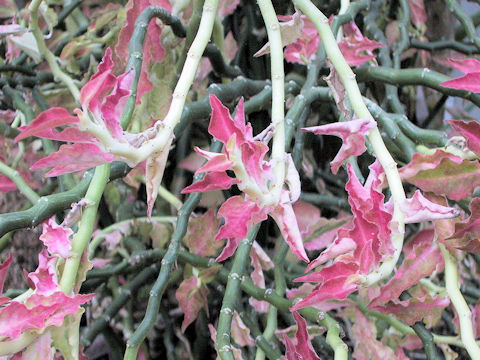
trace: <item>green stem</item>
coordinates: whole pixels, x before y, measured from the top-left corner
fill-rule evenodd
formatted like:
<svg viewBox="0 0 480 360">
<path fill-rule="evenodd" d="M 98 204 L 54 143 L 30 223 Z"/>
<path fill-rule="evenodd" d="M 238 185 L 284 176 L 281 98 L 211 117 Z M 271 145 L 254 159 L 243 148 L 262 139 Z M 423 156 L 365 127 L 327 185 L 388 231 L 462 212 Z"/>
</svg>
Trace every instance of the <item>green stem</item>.
<svg viewBox="0 0 480 360">
<path fill-rule="evenodd" d="M 27 184 L 19 173 L 19 172 L 11 168 L 2 162 L 0 160 L 0 173 L 4 175 L 9 178 L 13 182 L 14 182 L 20 192 L 34 205 L 38 200 L 40 198 L 32 188 Z"/>
<path fill-rule="evenodd" d="M 184 37 L 185 35 L 185 30 L 179 19 L 171 15 L 168 11 L 161 7 L 155 6 L 147 6 L 138 17 L 135 23 L 134 30 L 129 43 L 129 57 L 126 69 L 126 71 L 135 70 L 135 76 L 131 88 L 131 92 L 123 113 L 121 120 L 121 124 L 124 129 L 127 127 L 132 117 L 136 102 L 138 82 L 141 74 L 143 55 L 143 46 L 148 26 L 151 20 L 158 17 L 164 24 L 171 26 L 172 30 L 177 36 Z"/>
<path fill-rule="evenodd" d="M 480 39 L 477 34 L 475 26 L 471 18 L 470 17 L 455 0 L 445 0 L 449 8 L 453 13 L 459 22 L 462 24 L 469 39 L 475 46 L 480 51 Z"/>
<path fill-rule="evenodd" d="M 90 204 L 83 210 L 82 217 L 79 224 L 78 230 L 73 237 L 71 245 L 71 256 L 67 258 L 64 267 L 61 278 L 59 283 L 60 289 L 68 295 L 70 295 L 74 288 L 77 277 L 78 270 L 83 252 L 87 246 L 93 232 L 96 217 L 99 203 L 106 185 L 109 179 L 110 169 L 110 164 L 106 164 L 97 167 L 84 199 Z"/>
<path fill-rule="evenodd" d="M 55 78 L 59 79 L 69 90 L 77 103 L 79 102 L 80 98 L 80 93 L 76 85 L 74 84 L 73 79 L 60 69 L 56 58 L 50 51 L 46 45 L 43 34 L 39 27 L 38 20 L 38 9 L 42 1 L 43 0 L 33 0 L 30 4 L 29 8 L 30 20 L 30 28 L 35 38 L 39 51 L 46 59 Z"/>
<path fill-rule="evenodd" d="M 441 83 L 452 79 L 450 77 L 426 68 L 394 69 L 387 67 L 376 67 L 370 66 L 368 67 L 357 68 L 355 72 L 357 76 L 358 81 L 377 81 L 398 86 L 417 85 L 425 86 L 436 90 L 446 95 L 455 96 L 467 99 L 480 108 L 480 95 L 468 91 L 446 88 L 440 85 Z"/>
<path fill-rule="evenodd" d="M 216 340 L 217 352 L 222 360 L 235 360 L 232 350 L 231 339 L 231 325 L 234 312 L 238 301 L 240 297 L 240 284 L 245 272 L 246 265 L 249 260 L 250 250 L 260 225 L 256 225 L 250 229 L 246 238 L 240 242 L 240 244 L 236 250 L 232 267 L 229 274 L 218 322 L 217 335 Z"/>
<path fill-rule="evenodd" d="M 178 214 L 176 226 L 167 252 L 163 258 L 161 268 L 155 283 L 150 292 L 150 296 L 144 318 L 136 330 L 127 342 L 127 346 L 123 360 L 136 360 L 139 348 L 153 326 L 156 320 L 161 300 L 167 286 L 170 273 L 177 259 L 180 245 L 182 240 L 186 234 L 188 222 L 191 214 L 199 202 L 201 197 L 201 193 L 192 193 L 187 199 Z M 216 142 L 211 147 L 211 151 L 217 152 L 221 150 L 222 143 Z M 200 180 L 204 174 L 194 177 L 194 181 Z"/>
</svg>

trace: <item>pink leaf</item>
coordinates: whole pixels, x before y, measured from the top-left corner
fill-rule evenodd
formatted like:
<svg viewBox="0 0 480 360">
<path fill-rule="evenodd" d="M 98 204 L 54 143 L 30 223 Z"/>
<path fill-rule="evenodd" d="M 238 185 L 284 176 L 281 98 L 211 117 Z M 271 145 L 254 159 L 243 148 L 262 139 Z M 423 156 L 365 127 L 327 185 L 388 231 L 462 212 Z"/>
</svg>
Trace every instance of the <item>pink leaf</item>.
<svg viewBox="0 0 480 360">
<path fill-rule="evenodd" d="M 376 340 L 376 332 L 374 324 L 369 321 L 358 309 L 355 309 L 355 314 L 356 320 L 352 328 L 352 335 L 354 339 L 355 346 L 353 354 L 353 357 L 358 360 L 387 359 L 396 359 L 393 349 Z"/>
<path fill-rule="evenodd" d="M 5 281 L 6 275 L 11 264 L 13 260 L 13 256 L 11 252 L 8 257 L 0 266 L 0 294 L 2 294 Z"/>
<path fill-rule="evenodd" d="M 48 256 L 47 250 L 43 249 L 39 256 L 39 264 L 35 272 L 29 273 L 28 276 L 29 281 L 32 283 L 36 294 L 48 296 L 59 290 L 56 269 L 57 262 L 58 258 L 53 256 Z"/>
<path fill-rule="evenodd" d="M 424 2 L 423 0 L 409 0 L 410 13 L 411 19 L 413 24 L 418 27 L 426 24 L 427 18 Z"/>
<path fill-rule="evenodd" d="M 297 40 L 287 45 L 284 52 L 285 60 L 292 63 L 298 63 L 302 64 L 309 63 L 316 51 L 321 41 L 315 26 L 305 15 L 301 15 L 301 19 L 303 24 L 300 35 Z M 294 15 L 290 15 L 286 16 L 279 16 L 279 20 L 286 22 L 291 22 Z"/>
<path fill-rule="evenodd" d="M 223 172 L 230 169 L 233 164 L 233 162 L 229 160 L 225 154 L 209 152 L 201 149 L 197 147 L 194 147 L 195 152 L 201 156 L 202 156 L 208 160 L 207 163 L 196 170 L 195 173 L 196 174 L 204 172 Z"/>
<path fill-rule="evenodd" d="M 147 6 L 158 6 L 162 7 L 168 11 L 171 11 L 170 1 L 166 0 L 129 0 L 125 6 L 126 14 L 126 22 L 120 31 L 115 49 L 115 63 L 123 69 L 128 58 L 128 45 L 134 30 L 135 23 L 138 17 Z M 137 93 L 137 104 L 141 103 L 142 95 L 154 88 L 148 77 L 148 73 L 151 63 L 157 63 L 162 61 L 164 57 L 164 51 L 161 45 L 161 26 L 154 20 L 149 22 L 143 48 L 143 58 Z"/>
<path fill-rule="evenodd" d="M 17 142 L 30 136 L 38 135 L 44 131 L 47 131 L 51 129 L 56 127 L 79 122 L 78 118 L 69 114 L 67 110 L 63 108 L 58 107 L 54 107 L 47 110 L 38 115 L 29 125 L 20 127 L 21 132 L 15 139 L 16 143 Z"/>
<path fill-rule="evenodd" d="M 227 144 L 231 137 L 234 135 L 236 136 L 236 144 L 239 146 L 249 140 L 253 140 L 252 129 L 250 125 L 251 124 L 245 125 L 245 121 L 243 103 L 243 97 L 238 104 L 235 119 L 232 119 L 228 108 L 223 105 L 215 95 L 211 94 L 210 97 L 210 103 L 212 110 L 211 118 L 208 130 L 211 135 L 225 144 Z"/>
<path fill-rule="evenodd" d="M 307 271 L 311 270 L 328 261 L 335 258 L 340 255 L 348 253 L 352 251 L 357 247 L 355 241 L 349 238 L 339 238 L 318 256 L 318 257 L 307 266 Z"/>
<path fill-rule="evenodd" d="M 16 24 L 9 24 L 5 25 L 0 25 L 0 34 L 2 35 L 19 34 L 24 33 L 29 30 L 28 29 L 20 25 Z"/>
<path fill-rule="evenodd" d="M 468 148 L 478 156 L 480 156 L 480 124 L 476 121 L 451 120 L 448 120 L 447 123 L 449 123 L 455 131 L 465 138 L 467 143 Z"/>
<path fill-rule="evenodd" d="M 229 177 L 225 172 L 215 172 L 206 174 L 202 180 L 195 182 L 182 190 L 182 194 L 196 192 L 202 192 L 220 190 L 229 189 L 232 185 L 241 183 L 238 179 Z"/>
<path fill-rule="evenodd" d="M 183 280 L 176 292 L 176 298 L 184 314 L 184 319 L 181 327 L 181 331 L 184 332 L 189 325 L 196 319 L 200 310 L 207 307 L 207 299 L 208 289 L 204 286 L 198 285 L 199 279 L 192 275 L 190 278 Z"/>
<path fill-rule="evenodd" d="M 3 175 L 0 175 L 0 192 L 8 192 L 16 190 L 17 188 L 15 183 L 7 177 Z"/>
<path fill-rule="evenodd" d="M 215 241 L 215 235 L 218 229 L 219 222 L 215 216 L 214 210 L 211 209 L 200 216 L 194 218 L 189 221 L 188 226 L 187 233 L 185 237 L 185 242 L 190 252 L 203 257 L 209 257 L 218 255 L 218 251 L 225 243 L 221 241 Z"/>
<path fill-rule="evenodd" d="M 280 202 L 269 215 L 275 220 L 285 240 L 288 244 L 292 252 L 301 260 L 309 263 L 309 260 L 304 248 L 300 232 L 294 212 L 291 204 L 289 201 L 289 197 L 288 192 L 284 191 L 282 193 Z"/>
<path fill-rule="evenodd" d="M 405 223 L 413 223 L 453 218 L 459 216 L 459 211 L 456 209 L 436 204 L 425 198 L 419 190 L 416 190 L 412 198 L 405 200 L 400 206 L 401 209 L 405 216 Z"/>
<path fill-rule="evenodd" d="M 376 123 L 370 119 L 358 119 L 344 122 L 340 122 L 319 126 L 307 128 L 303 128 L 302 130 L 312 132 L 316 134 L 334 135 L 342 138 L 343 144 L 334 160 L 331 163 L 332 173 L 336 174 L 343 162 L 351 156 L 357 156 L 361 154 L 366 150 L 364 137 L 368 135 L 369 131 L 375 127 Z"/>
<path fill-rule="evenodd" d="M 359 66 L 370 60 L 376 58 L 372 51 L 376 49 L 385 47 L 385 45 L 379 42 L 364 37 L 357 26 L 353 21 L 344 25 L 343 27 L 345 36 L 343 40 L 338 45 L 347 62 L 351 66 Z"/>
<path fill-rule="evenodd" d="M 432 296 L 426 294 L 420 298 L 416 297 L 405 301 L 394 299 L 386 305 L 371 307 L 372 310 L 380 311 L 385 314 L 390 314 L 395 315 L 395 317 L 409 325 L 412 325 L 419 321 L 425 320 L 430 327 L 434 326 L 439 319 L 445 307 L 449 305 L 450 301 L 448 297 Z"/>
<path fill-rule="evenodd" d="M 130 90 L 134 77 L 134 71 L 128 71 L 117 78 L 111 94 L 106 97 L 105 101 L 101 107 L 101 111 L 106 125 L 115 138 L 121 138 L 123 134 L 123 130 L 121 124 L 121 117 L 126 104 L 130 95 Z"/>
<path fill-rule="evenodd" d="M 462 90 L 470 91 L 476 93 L 480 93 L 480 61 L 473 59 L 450 59 L 449 57 L 449 61 L 452 66 L 460 70 L 466 74 L 460 77 L 450 80 L 441 83 L 440 85 L 444 87 Z"/>
<path fill-rule="evenodd" d="M 441 150 L 437 150 L 433 155 L 423 155 L 416 152 L 413 156 L 411 162 L 399 170 L 401 178 L 415 185 L 425 191 L 429 191 L 439 195 L 445 195 L 453 200 L 458 200 L 470 196 L 476 187 L 480 185 L 480 164 L 476 161 L 465 160 Z"/>
<path fill-rule="evenodd" d="M 58 225 L 55 220 L 54 216 L 50 218 L 50 219 L 43 223 L 42 235 L 40 235 L 40 239 L 48 249 L 49 253 L 53 254 L 57 254 L 64 258 L 68 258 L 70 255 L 71 246 L 70 237 L 73 233 L 73 232 L 70 228 L 66 228 L 61 225 Z"/>
<path fill-rule="evenodd" d="M 244 323 L 239 315 L 237 311 L 234 311 L 231 327 L 231 335 L 236 344 L 242 347 L 245 346 L 254 346 L 255 342 L 250 334 L 250 330 Z"/>
<path fill-rule="evenodd" d="M 96 145 L 90 144 L 76 143 L 72 145 L 62 145 L 57 152 L 50 154 L 49 156 L 38 161 L 31 167 L 31 170 L 36 170 L 48 167 L 54 167 L 45 176 L 56 176 L 68 173 L 84 170 L 104 164 L 112 162 L 114 159 L 114 155 L 102 152 Z"/>
<path fill-rule="evenodd" d="M 295 344 L 285 333 L 284 338 L 286 345 L 286 356 L 287 360 L 296 360 L 300 359 L 311 360 L 321 360 L 315 352 L 312 345 L 308 335 L 307 328 L 307 324 L 305 320 L 300 314 L 295 311 L 292 312 L 297 325 L 297 330 L 295 336 L 296 340 Z"/>
<path fill-rule="evenodd" d="M 380 289 L 380 295 L 373 300 L 370 306 L 377 306 L 385 303 L 393 299 L 398 299 L 401 293 L 419 282 L 419 280 L 430 275 L 436 271 L 440 271 L 444 267 L 443 257 L 436 243 L 433 242 L 433 229 L 421 230 L 409 243 L 404 246 L 405 257 L 402 264 L 395 274 L 393 278 L 389 280 L 387 284 Z"/>
<path fill-rule="evenodd" d="M 295 311 L 310 306 L 316 306 L 328 300 L 344 300 L 359 287 L 356 283 L 359 271 L 359 265 L 350 257 L 345 256 L 340 260 L 338 260 L 331 265 L 324 267 L 318 272 L 306 275 L 296 279 L 295 281 L 310 282 L 318 282 L 319 284 L 315 288 L 310 295 L 293 306 L 290 310 Z"/>
<path fill-rule="evenodd" d="M 253 283 L 257 286 L 261 288 L 265 288 L 265 280 L 263 270 L 268 270 L 273 268 L 274 264 L 258 243 L 254 241 L 250 252 L 250 256 L 253 269 L 251 276 Z M 268 302 L 264 301 L 260 301 L 250 297 L 249 302 L 259 313 L 266 313 L 269 306 Z"/>
<path fill-rule="evenodd" d="M 480 198 L 474 197 L 469 206 L 471 214 L 469 218 L 466 220 L 455 224 L 455 232 L 448 239 L 461 239 L 465 238 L 469 239 L 476 238 L 480 238 Z"/>
<path fill-rule="evenodd" d="M 99 141 L 92 135 L 86 132 L 81 131 L 76 127 L 68 127 L 59 132 L 54 128 L 47 129 L 35 134 L 35 136 L 42 138 L 59 141 L 68 142 L 96 143 Z"/>
<path fill-rule="evenodd" d="M 26 329 L 41 330 L 49 326 L 60 326 L 67 315 L 77 313 L 79 306 L 90 300 L 95 294 L 80 295 L 80 294 L 70 297 L 60 291 L 47 296 L 35 294 L 31 295 L 24 304 L 14 301 L 0 309 L 0 336 L 7 337 L 11 340 L 16 339 Z"/>
<path fill-rule="evenodd" d="M 112 52 L 110 48 L 107 48 L 101 63 L 99 65 L 97 71 L 82 88 L 80 94 L 80 102 L 84 108 L 89 108 L 98 119 L 101 103 L 108 92 L 115 85 L 116 79 L 115 75 L 113 73 L 114 62 L 112 60 Z"/>
<path fill-rule="evenodd" d="M 225 223 L 219 230 L 215 238 L 216 240 L 227 239 L 227 244 L 220 255 L 216 259 L 217 262 L 221 262 L 231 256 L 235 251 L 240 241 L 245 238 L 250 228 L 254 225 L 266 219 L 268 211 L 271 210 L 268 207 L 260 208 L 256 203 L 251 200 L 242 198 L 241 196 L 235 196 L 228 199 L 223 203 L 218 212 L 217 218 L 224 218 Z"/>
</svg>

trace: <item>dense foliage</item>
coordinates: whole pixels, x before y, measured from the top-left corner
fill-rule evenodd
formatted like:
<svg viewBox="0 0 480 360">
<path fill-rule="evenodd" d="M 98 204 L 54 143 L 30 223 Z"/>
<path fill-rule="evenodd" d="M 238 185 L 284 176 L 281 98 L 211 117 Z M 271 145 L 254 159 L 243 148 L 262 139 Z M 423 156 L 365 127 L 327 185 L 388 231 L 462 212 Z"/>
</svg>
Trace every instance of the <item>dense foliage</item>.
<svg viewBox="0 0 480 360">
<path fill-rule="evenodd" d="M 294 0 L 153 0 L 103 1 L 0 0 L 0 53 L 0 210 L 0 359 L 33 360 L 64 359 L 279 359 L 480 359 L 480 198 L 480 125 L 476 118 L 480 104 L 480 38 L 475 32 L 480 16 L 466 12 L 479 5 L 453 0 L 356 0 L 326 1 Z"/>
</svg>

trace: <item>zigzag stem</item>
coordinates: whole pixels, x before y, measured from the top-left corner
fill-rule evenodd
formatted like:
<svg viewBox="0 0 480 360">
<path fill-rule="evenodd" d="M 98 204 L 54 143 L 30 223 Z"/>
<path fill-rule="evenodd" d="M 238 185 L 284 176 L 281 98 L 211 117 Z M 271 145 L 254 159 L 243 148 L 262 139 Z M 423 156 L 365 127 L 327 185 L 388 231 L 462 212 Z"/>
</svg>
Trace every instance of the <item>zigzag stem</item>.
<svg viewBox="0 0 480 360">
<path fill-rule="evenodd" d="M 144 318 L 136 330 L 127 342 L 127 346 L 123 360 L 133 360 L 137 358 L 139 348 L 153 326 L 156 320 L 162 297 L 167 285 L 171 271 L 177 259 L 181 241 L 186 234 L 188 222 L 191 214 L 199 202 L 201 197 L 201 193 L 191 193 L 178 213 L 177 221 L 174 232 L 167 252 L 162 260 L 160 271 L 156 280 L 150 292 L 150 296 Z M 222 143 L 214 142 L 211 147 L 212 151 L 217 152 L 221 150 Z M 204 174 L 199 174 L 194 177 L 194 182 L 203 178 Z"/>
<path fill-rule="evenodd" d="M 377 158 L 381 164 L 385 172 L 390 190 L 394 201 L 394 210 L 392 222 L 398 224 L 392 235 L 392 243 L 395 249 L 394 254 L 383 262 L 377 270 L 367 275 L 362 281 L 363 285 L 368 286 L 373 284 L 390 275 L 393 270 L 402 250 L 404 234 L 404 216 L 399 207 L 401 203 L 405 200 L 405 194 L 397 168 L 397 164 L 388 151 L 377 127 L 370 131 L 368 137 Z M 340 50 L 334 36 L 328 23 L 328 18 L 314 5 L 308 0 L 293 0 L 294 4 L 314 23 L 321 38 L 328 57 L 340 77 L 355 113 L 358 118 L 368 118 L 375 121 L 366 106 L 364 102 L 353 72 L 347 63 Z"/>
</svg>

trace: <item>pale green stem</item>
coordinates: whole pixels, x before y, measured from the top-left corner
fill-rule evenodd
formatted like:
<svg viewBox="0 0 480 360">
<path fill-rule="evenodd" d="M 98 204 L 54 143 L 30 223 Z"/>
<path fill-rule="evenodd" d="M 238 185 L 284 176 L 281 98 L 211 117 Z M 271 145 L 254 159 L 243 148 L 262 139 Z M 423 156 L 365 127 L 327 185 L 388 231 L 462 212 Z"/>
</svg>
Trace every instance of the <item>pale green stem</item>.
<svg viewBox="0 0 480 360">
<path fill-rule="evenodd" d="M 59 66 L 56 58 L 50 50 L 48 49 L 44 39 L 43 34 L 38 24 L 38 9 L 42 1 L 43 0 L 33 0 L 29 6 L 30 22 L 30 29 L 35 38 L 40 54 L 45 58 L 49 65 L 54 77 L 61 81 L 69 90 L 76 101 L 79 102 L 80 98 L 80 93 L 77 87 L 74 83 L 72 78 L 62 71 Z"/>
<path fill-rule="evenodd" d="M 99 203 L 105 187 L 108 181 L 110 172 L 110 164 L 106 164 L 97 167 L 84 199 L 90 204 L 83 210 L 82 217 L 79 224 L 78 229 L 72 240 L 71 256 L 67 258 L 64 267 L 59 285 L 61 290 L 66 294 L 70 295 L 74 287 L 82 255 L 91 237 L 93 231 Z"/>
<path fill-rule="evenodd" d="M 4 175 L 9 178 L 13 182 L 14 182 L 20 192 L 34 205 L 40 197 L 35 192 L 31 187 L 27 184 L 19 173 L 19 172 L 11 168 L 7 165 L 0 161 L 0 173 Z"/>
<path fill-rule="evenodd" d="M 472 314 L 468 305 L 460 291 L 460 279 L 457 267 L 457 263 L 454 257 L 446 248 L 442 243 L 437 243 L 440 249 L 444 258 L 445 264 L 445 280 L 447 293 L 458 315 L 460 326 L 460 338 L 472 360 L 480 360 L 480 348 L 476 342 L 473 330 L 472 318 Z"/>
<path fill-rule="evenodd" d="M 183 205 L 182 201 L 180 200 L 166 188 L 160 185 L 158 189 L 158 196 L 159 196 L 165 200 L 174 207 L 175 207 L 176 210 L 180 210 L 180 209 Z"/>
<path fill-rule="evenodd" d="M 342 15 L 343 14 L 347 11 L 350 4 L 350 0 L 341 0 L 340 3 L 340 7 L 338 15 Z M 337 35 L 337 42 L 339 42 L 342 40 L 343 36 L 343 28 L 341 27 L 339 27 Z"/>
<path fill-rule="evenodd" d="M 396 229 L 392 229 L 392 244 L 395 250 L 393 255 L 386 259 L 377 270 L 365 276 L 362 282 L 365 286 L 371 285 L 387 277 L 392 273 L 400 255 L 403 246 L 404 232 L 404 215 L 399 208 L 405 199 L 405 194 L 395 161 L 388 151 L 383 141 L 380 133 L 377 127 L 370 131 L 368 137 L 375 155 L 382 166 L 385 172 L 390 190 L 394 201 L 394 210 L 392 220 L 392 224 L 396 224 Z M 334 36 L 328 23 L 328 18 L 314 5 L 308 0 L 293 0 L 294 4 L 313 22 L 319 33 L 326 52 L 329 59 L 335 68 L 344 86 L 349 99 L 356 116 L 360 119 L 371 119 L 371 121 L 375 121 L 366 106 L 364 102 L 353 72 L 347 63 L 340 50 Z"/>
<path fill-rule="evenodd" d="M 159 131 L 155 138 L 147 141 L 138 149 L 139 155 L 139 162 L 145 160 L 150 154 L 163 150 L 169 141 L 175 127 L 179 121 L 185 104 L 186 97 L 193 82 L 200 61 L 204 51 L 211 37 L 216 15 L 218 0 L 206 0 L 203 7 L 202 15 L 198 31 L 187 55 L 186 61 L 179 79 L 172 96 L 172 99 L 169 110 L 165 118 L 154 125 Z"/>
<path fill-rule="evenodd" d="M 217 16 L 214 23 L 212 38 L 213 38 L 213 41 L 221 52 L 225 59 L 225 48 L 224 33 L 224 29 L 223 24 L 221 19 Z"/>
<path fill-rule="evenodd" d="M 285 132 L 284 109 L 285 104 L 284 83 L 284 68 L 283 47 L 278 19 L 271 0 L 259 0 L 258 3 L 267 31 L 270 48 L 272 91 L 272 107 L 271 113 L 274 130 L 271 157 L 273 161 L 273 168 L 275 179 L 270 188 L 270 201 L 267 205 L 274 205 L 279 202 L 282 189 L 283 189 L 285 177 Z"/>
<path fill-rule="evenodd" d="M 278 312 L 276 307 L 270 304 L 268 309 L 267 316 L 267 325 L 264 330 L 263 335 L 264 338 L 268 341 L 270 341 L 274 335 L 277 329 L 277 312 Z M 265 354 L 263 350 L 259 348 L 257 348 L 255 359 L 256 360 L 264 360 L 265 358 Z"/>
<path fill-rule="evenodd" d="M 89 244 L 89 255 L 91 259 L 94 256 L 95 250 L 105 237 L 106 235 L 115 231 L 118 229 L 122 229 L 123 232 L 126 224 L 133 225 L 137 223 L 145 222 L 152 223 L 158 222 L 159 223 L 175 223 L 178 217 L 170 216 L 154 216 L 150 219 L 147 217 L 142 217 L 131 219 L 124 220 L 113 224 L 105 228 L 98 233 Z"/>
<path fill-rule="evenodd" d="M 40 334 L 34 334 L 27 331 L 22 333 L 19 337 L 13 340 L 7 341 L 0 341 L 0 356 L 5 356 L 14 354 L 20 351 L 31 344 Z"/>
</svg>

